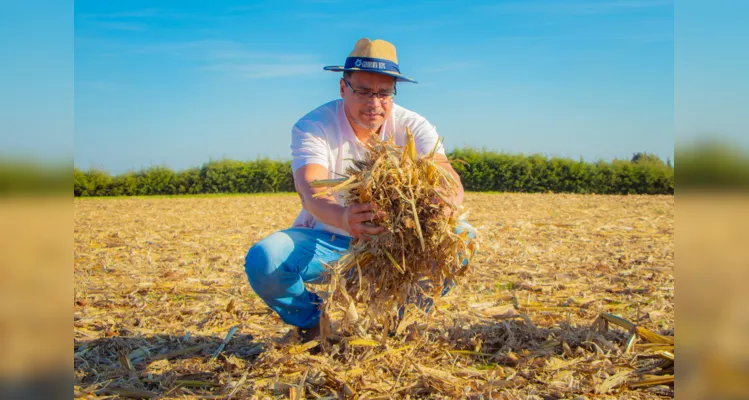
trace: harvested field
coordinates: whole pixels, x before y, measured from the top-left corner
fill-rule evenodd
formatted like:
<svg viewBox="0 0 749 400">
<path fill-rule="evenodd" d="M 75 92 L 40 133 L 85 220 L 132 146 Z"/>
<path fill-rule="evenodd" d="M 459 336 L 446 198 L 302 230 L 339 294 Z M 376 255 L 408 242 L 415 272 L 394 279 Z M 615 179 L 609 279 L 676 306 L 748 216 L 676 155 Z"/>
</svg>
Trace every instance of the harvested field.
<svg viewBox="0 0 749 400">
<path fill-rule="evenodd" d="M 466 199 L 467 221 L 477 229 L 481 244 L 469 275 L 438 304 L 435 311 L 391 338 L 374 330 L 369 337 L 348 338 L 313 355 L 252 291 L 242 268 L 248 247 L 271 232 L 290 226 L 301 205 L 296 195 L 153 198 L 75 199 L 74 263 L 75 285 L 74 313 L 75 391 L 77 397 L 308 398 L 505 398 L 673 398 L 674 272 L 674 196 L 594 196 L 551 194 L 468 194 Z"/>
</svg>

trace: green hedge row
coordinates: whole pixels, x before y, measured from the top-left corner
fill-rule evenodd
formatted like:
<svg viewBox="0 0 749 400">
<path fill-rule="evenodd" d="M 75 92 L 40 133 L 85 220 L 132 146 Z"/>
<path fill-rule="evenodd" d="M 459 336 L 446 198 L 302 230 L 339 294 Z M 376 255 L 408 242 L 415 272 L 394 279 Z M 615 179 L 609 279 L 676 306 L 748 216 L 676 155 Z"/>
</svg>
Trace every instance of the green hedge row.
<svg viewBox="0 0 749 400">
<path fill-rule="evenodd" d="M 85 172 L 74 168 L 74 196 L 176 195 L 180 194 L 292 192 L 294 192 L 294 186 L 290 162 L 267 160 L 245 162 L 228 160 L 207 163 L 200 168 L 192 168 L 176 172 L 163 166 L 157 166 L 136 172 L 130 172 L 113 177 L 105 171 L 94 169 Z"/>
<path fill-rule="evenodd" d="M 737 143 L 723 142 L 712 140 L 702 140 L 687 146 L 677 147 L 676 158 L 679 164 L 678 182 L 681 189 L 691 191 L 739 190 L 743 191 L 749 188 L 749 153 Z"/>
<path fill-rule="evenodd" d="M 0 157 L 0 195 L 48 195 L 69 194 L 71 182 L 70 169 L 73 165 L 72 161 L 42 161 L 11 156 L 4 155 Z"/>
<path fill-rule="evenodd" d="M 561 158 L 549 158 L 538 155 L 514 155 L 469 149 L 453 150 L 448 154 L 467 191 L 535 192 L 595 193 L 600 194 L 674 194 L 674 169 L 653 155 L 639 153 L 631 160 L 589 163 Z M 74 168 L 74 196 L 166 195 L 183 194 L 288 192 L 295 191 L 289 161 L 278 161 L 263 159 L 245 162 L 228 160 L 210 162 L 199 168 L 193 168 L 176 172 L 163 166 L 156 166 L 144 170 L 113 176 L 104 171 L 93 169 L 86 171 Z"/>
<path fill-rule="evenodd" d="M 453 151 L 449 156 L 453 160 L 457 159 L 466 162 L 453 162 L 454 167 L 460 176 L 466 191 L 528 192 L 583 193 L 608 194 L 674 194 L 674 170 L 671 165 L 650 154 L 638 153 L 630 160 L 620 160 L 590 163 L 563 158 L 550 158 L 539 155 L 516 155 L 466 149 Z"/>
</svg>

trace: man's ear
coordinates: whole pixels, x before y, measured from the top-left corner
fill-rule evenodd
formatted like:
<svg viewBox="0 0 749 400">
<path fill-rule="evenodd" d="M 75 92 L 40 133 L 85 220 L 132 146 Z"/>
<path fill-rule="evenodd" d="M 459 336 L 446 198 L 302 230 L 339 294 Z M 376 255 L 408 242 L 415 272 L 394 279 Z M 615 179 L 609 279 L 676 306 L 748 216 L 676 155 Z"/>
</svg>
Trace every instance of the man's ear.
<svg viewBox="0 0 749 400">
<path fill-rule="evenodd" d="M 343 80 L 343 78 L 341 78 L 339 82 L 339 87 L 340 97 L 342 98 L 344 97 L 345 83 Z"/>
</svg>

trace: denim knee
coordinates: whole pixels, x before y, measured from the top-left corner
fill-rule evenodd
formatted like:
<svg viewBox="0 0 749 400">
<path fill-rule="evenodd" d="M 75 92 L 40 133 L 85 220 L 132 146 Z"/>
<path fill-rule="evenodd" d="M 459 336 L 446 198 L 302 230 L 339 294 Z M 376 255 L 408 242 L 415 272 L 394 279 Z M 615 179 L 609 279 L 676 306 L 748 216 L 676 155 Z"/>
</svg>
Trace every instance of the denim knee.
<svg viewBox="0 0 749 400">
<path fill-rule="evenodd" d="M 459 234 L 464 233 L 462 232 L 467 231 L 467 235 L 468 239 L 466 242 L 467 244 L 476 239 L 476 229 L 471 225 L 464 220 L 458 222 L 456 229 L 456 233 Z M 461 261 L 461 266 L 466 266 L 468 263 L 468 257 L 464 254 L 460 253 Z M 471 253 L 471 257 L 475 255 L 476 251 L 475 246 Z"/>
<path fill-rule="evenodd" d="M 273 281 L 280 278 L 279 274 L 275 273 L 288 256 L 288 253 L 285 242 L 289 240 L 287 236 L 279 233 L 275 233 L 265 238 L 251 247 L 248 252 L 245 258 L 245 271 L 250 284 L 255 292 L 262 297 L 265 294 L 275 286 Z"/>
<path fill-rule="evenodd" d="M 460 234 L 464 231 L 468 231 L 468 232 L 467 236 L 471 239 L 476 239 L 476 231 L 474 227 L 464 220 L 460 220 L 456 226 L 456 234 Z"/>
<path fill-rule="evenodd" d="M 262 282 L 266 280 L 271 275 L 273 268 L 271 261 L 271 258 L 268 253 L 268 249 L 260 242 L 252 246 L 249 250 L 245 258 L 245 272 L 252 288 L 256 292 L 263 287 Z"/>
</svg>

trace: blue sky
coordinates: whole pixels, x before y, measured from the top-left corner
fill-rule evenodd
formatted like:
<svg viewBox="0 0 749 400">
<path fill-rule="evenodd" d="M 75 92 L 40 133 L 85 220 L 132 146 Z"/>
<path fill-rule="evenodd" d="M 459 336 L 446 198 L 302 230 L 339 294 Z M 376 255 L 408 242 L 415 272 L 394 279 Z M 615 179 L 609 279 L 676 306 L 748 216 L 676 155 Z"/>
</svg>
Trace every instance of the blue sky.
<svg viewBox="0 0 749 400">
<path fill-rule="evenodd" d="M 321 70 L 324 65 L 340 64 L 360 37 L 387 39 L 396 45 L 402 72 L 419 80 L 418 84 L 401 84 L 397 102 L 429 118 L 450 148 L 468 146 L 508 152 L 538 153 L 588 159 L 628 158 L 636 151 L 651 151 L 665 158 L 673 155 L 673 5 L 671 1 L 548 1 L 468 2 L 458 9 L 455 2 L 414 2 L 407 5 L 324 0 L 290 2 L 205 1 L 77 1 L 75 11 L 75 164 L 81 168 L 100 167 L 116 173 L 162 163 L 178 170 L 218 158 L 252 159 L 256 157 L 289 158 L 289 128 L 306 112 L 337 97 L 339 74 Z"/>
<path fill-rule="evenodd" d="M 678 0 L 675 9 L 674 75 L 675 81 L 675 128 L 677 144 L 693 142 L 696 138 L 713 137 L 732 144 L 749 156 L 749 67 L 749 24 L 749 0 L 715 0 L 711 1 L 689 0 Z"/>
<path fill-rule="evenodd" d="M 363 37 L 388 39 L 397 46 L 402 71 L 421 83 L 399 85 L 398 102 L 431 120 L 449 148 L 468 146 L 511 152 L 538 153 L 591 160 L 630 157 L 634 151 L 650 151 L 664 158 L 672 156 L 674 139 L 719 133 L 745 142 L 747 98 L 749 59 L 739 46 L 748 31 L 741 21 L 749 2 L 733 1 L 598 0 L 462 2 L 415 2 L 408 5 L 327 0 L 287 2 L 193 1 L 75 1 L 31 0 L 6 6 L 0 20 L 0 34 L 12 40 L 0 44 L 0 50 L 11 55 L 0 67 L 4 90 L 0 97 L 0 142 L 3 152 L 55 155 L 75 153 L 75 164 L 81 168 L 100 167 L 115 173 L 161 164 L 177 169 L 198 166 L 212 158 L 253 159 L 258 156 L 289 158 L 289 129 L 307 111 L 337 97 L 338 74 L 321 70 L 323 65 L 341 64 L 357 39 Z"/>
<path fill-rule="evenodd" d="M 74 120 L 73 76 L 74 72 L 73 47 L 73 2 L 53 0 L 4 1 L 0 7 L 0 95 L 0 160 L 9 157 L 30 158 L 42 162 L 64 162 L 73 158 Z"/>
</svg>

